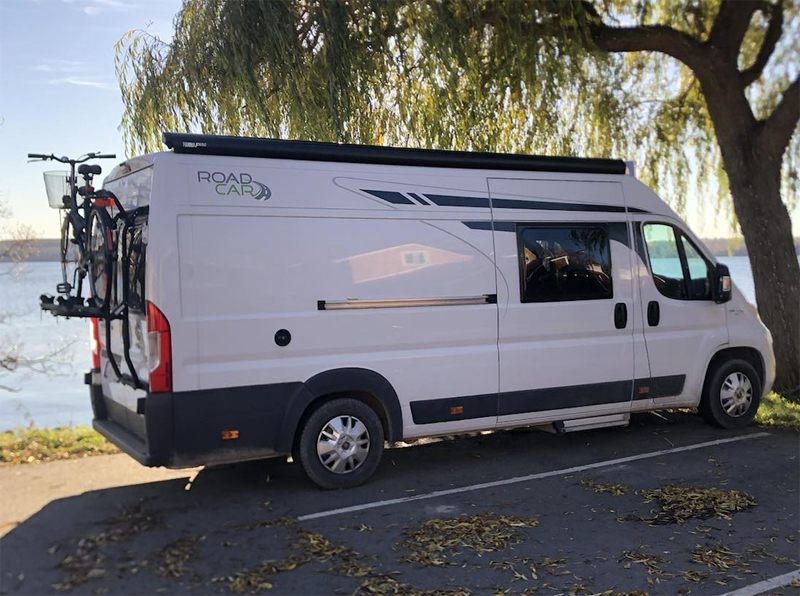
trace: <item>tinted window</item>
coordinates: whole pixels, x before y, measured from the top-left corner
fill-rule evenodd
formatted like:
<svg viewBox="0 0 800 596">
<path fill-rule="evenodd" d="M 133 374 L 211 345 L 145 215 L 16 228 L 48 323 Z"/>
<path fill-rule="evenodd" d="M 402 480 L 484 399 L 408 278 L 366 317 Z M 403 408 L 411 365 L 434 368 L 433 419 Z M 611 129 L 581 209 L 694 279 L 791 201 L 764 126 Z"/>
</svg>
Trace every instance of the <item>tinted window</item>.
<svg viewBox="0 0 800 596">
<path fill-rule="evenodd" d="M 653 278 L 657 289 L 665 296 L 676 299 L 683 299 L 687 298 L 682 266 L 675 233 L 673 227 L 665 224 L 645 224 L 644 229 L 644 236 L 647 247 Z"/>
<path fill-rule="evenodd" d="M 588 225 L 584 226 L 546 226 L 521 228 L 519 232 L 519 252 L 521 259 L 522 302 L 538 302 L 611 298 L 613 296 L 608 235 L 605 226 Z"/>
</svg>

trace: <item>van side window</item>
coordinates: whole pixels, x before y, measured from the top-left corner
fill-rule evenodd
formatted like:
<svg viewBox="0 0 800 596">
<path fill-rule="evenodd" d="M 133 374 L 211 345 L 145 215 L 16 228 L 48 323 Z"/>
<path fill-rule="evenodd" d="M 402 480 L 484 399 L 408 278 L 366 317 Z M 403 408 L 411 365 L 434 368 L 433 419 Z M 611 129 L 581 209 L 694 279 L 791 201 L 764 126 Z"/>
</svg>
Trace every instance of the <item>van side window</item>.
<svg viewBox="0 0 800 596">
<path fill-rule="evenodd" d="M 605 226 L 581 224 L 564 226 L 527 226 L 518 228 L 518 237 L 521 273 L 521 299 L 522 303 L 598 299 L 613 298 L 609 240 Z"/>
<path fill-rule="evenodd" d="M 682 233 L 671 225 L 665 224 L 644 224 L 643 229 L 653 280 L 660 293 L 669 298 L 681 300 L 704 300 L 711 299 L 710 265 L 693 243 Z"/>
<path fill-rule="evenodd" d="M 712 298 L 711 293 L 711 267 L 699 251 L 684 234 L 680 234 L 681 241 L 687 264 L 688 270 L 688 278 L 690 295 L 693 299 L 704 300 L 709 300 Z"/>
<path fill-rule="evenodd" d="M 674 227 L 664 224 L 645 224 L 644 229 L 644 236 L 647 247 L 653 279 L 657 288 L 664 296 L 675 299 L 684 299 L 688 298 Z"/>
</svg>

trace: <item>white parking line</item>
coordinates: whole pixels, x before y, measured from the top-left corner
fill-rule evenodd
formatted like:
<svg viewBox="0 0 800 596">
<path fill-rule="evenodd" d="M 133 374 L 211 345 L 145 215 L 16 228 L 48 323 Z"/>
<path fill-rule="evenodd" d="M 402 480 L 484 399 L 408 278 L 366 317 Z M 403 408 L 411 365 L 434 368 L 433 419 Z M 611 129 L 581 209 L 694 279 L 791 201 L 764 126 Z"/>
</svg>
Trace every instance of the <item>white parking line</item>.
<svg viewBox="0 0 800 596">
<path fill-rule="evenodd" d="M 787 586 L 796 580 L 800 581 L 800 570 L 796 570 L 785 574 L 750 585 L 722 595 L 723 596 L 755 596 L 771 590 Z"/>
<path fill-rule="evenodd" d="M 769 436 L 767 432 L 760 432 L 745 435 L 651 452 L 562 469 L 516 477 L 416 495 L 378 501 L 298 516 L 298 521 L 303 521 L 328 517 L 349 513 L 445 496 L 524 482 L 612 466 L 634 461 L 643 460 L 670 454 L 696 450 L 745 440 Z"/>
</svg>

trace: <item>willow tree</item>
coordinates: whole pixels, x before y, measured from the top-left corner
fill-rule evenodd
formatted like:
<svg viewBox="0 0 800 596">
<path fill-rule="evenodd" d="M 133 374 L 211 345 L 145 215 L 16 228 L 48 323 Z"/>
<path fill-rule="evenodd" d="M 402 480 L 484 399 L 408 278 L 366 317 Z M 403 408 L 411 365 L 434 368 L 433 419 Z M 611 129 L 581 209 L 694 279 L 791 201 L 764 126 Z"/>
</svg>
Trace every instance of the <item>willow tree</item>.
<svg viewBox="0 0 800 596">
<path fill-rule="evenodd" d="M 800 136 L 797 125 L 800 111 L 800 28 L 797 0 L 639 0 L 497 0 L 187 0 L 174 20 L 174 38 L 167 44 L 145 31 L 129 33 L 118 45 L 117 69 L 125 105 L 123 128 L 132 151 L 157 149 L 161 131 L 170 130 L 443 148 L 636 158 L 643 177 L 681 210 L 690 192 L 715 197 L 718 214 L 730 214 L 731 226 L 740 226 L 750 254 L 760 315 L 774 336 L 781 388 L 800 386 L 800 277 L 788 208 L 796 202 Z"/>
</svg>

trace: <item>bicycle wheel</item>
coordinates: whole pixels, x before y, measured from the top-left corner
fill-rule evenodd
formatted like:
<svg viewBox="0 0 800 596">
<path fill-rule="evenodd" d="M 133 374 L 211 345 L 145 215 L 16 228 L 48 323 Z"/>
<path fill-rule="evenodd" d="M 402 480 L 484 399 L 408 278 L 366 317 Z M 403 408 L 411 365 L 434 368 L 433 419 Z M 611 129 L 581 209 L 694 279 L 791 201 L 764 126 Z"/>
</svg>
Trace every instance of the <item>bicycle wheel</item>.
<svg viewBox="0 0 800 596">
<path fill-rule="evenodd" d="M 96 306 L 104 308 L 110 305 L 114 263 L 114 236 L 111 218 L 104 207 L 94 206 L 89 215 L 88 224 L 88 275 L 91 294 Z"/>
<path fill-rule="evenodd" d="M 76 231 L 73 215 L 67 212 L 62 225 L 60 247 L 60 252 L 62 272 L 62 283 L 58 288 L 59 293 L 81 297 L 82 282 L 85 275 L 84 260 L 84 253 L 82 245 L 76 238 Z"/>
</svg>

